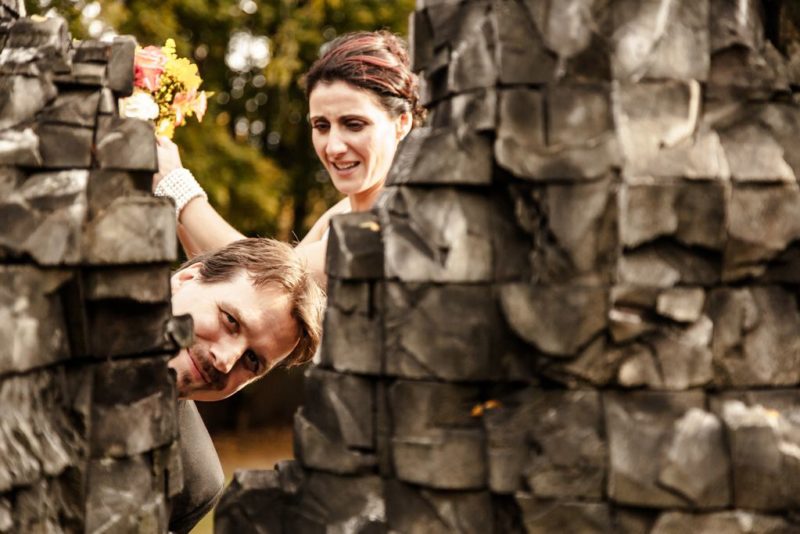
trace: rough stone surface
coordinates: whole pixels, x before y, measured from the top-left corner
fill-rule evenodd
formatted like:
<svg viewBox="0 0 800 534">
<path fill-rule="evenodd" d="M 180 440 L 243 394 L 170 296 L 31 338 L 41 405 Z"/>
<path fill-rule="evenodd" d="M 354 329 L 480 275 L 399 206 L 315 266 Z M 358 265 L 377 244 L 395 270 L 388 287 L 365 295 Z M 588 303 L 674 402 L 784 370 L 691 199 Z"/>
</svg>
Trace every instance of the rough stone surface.
<svg viewBox="0 0 800 534">
<path fill-rule="evenodd" d="M 0 529 L 1 533 L 34 532 L 166 532 L 170 500 L 183 486 L 176 416 L 176 389 L 165 362 L 180 344 L 192 342 L 191 322 L 171 316 L 168 276 L 176 250 L 174 208 L 168 203 L 148 198 L 155 158 L 155 142 L 150 125 L 119 120 L 114 96 L 132 91 L 134 40 L 128 36 L 111 43 L 72 41 L 62 17 L 26 18 L 23 1 L 0 0 L 0 408 Z"/>
<path fill-rule="evenodd" d="M 400 145 L 382 195 L 372 212 L 333 221 L 326 332 L 310 399 L 298 417 L 298 459 L 288 483 L 285 468 L 263 482 L 269 513 L 249 503 L 219 514 L 220 534 L 264 527 L 267 532 L 445 533 L 785 533 L 798 532 L 798 371 L 800 259 L 800 150 L 800 47 L 787 36 L 787 2 L 747 0 L 419 0 L 411 19 L 411 54 L 429 119 Z M 324 475 L 326 496 L 308 501 L 309 477 Z M 368 479 L 376 482 L 357 496 L 343 494 Z M 364 498 L 375 498 L 369 520 Z M 332 494 L 340 509 L 328 510 Z"/>
</svg>

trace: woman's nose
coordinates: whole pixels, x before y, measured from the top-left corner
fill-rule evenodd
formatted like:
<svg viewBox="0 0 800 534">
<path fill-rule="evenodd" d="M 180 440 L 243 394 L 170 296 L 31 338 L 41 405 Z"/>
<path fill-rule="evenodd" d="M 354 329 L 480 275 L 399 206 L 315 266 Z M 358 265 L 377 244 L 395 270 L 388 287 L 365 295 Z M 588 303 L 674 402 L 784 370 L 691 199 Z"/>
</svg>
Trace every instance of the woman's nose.
<svg viewBox="0 0 800 534">
<path fill-rule="evenodd" d="M 339 155 L 347 151 L 347 146 L 342 136 L 334 131 L 331 131 L 328 137 L 328 141 L 326 147 L 326 153 L 329 157 Z"/>
</svg>

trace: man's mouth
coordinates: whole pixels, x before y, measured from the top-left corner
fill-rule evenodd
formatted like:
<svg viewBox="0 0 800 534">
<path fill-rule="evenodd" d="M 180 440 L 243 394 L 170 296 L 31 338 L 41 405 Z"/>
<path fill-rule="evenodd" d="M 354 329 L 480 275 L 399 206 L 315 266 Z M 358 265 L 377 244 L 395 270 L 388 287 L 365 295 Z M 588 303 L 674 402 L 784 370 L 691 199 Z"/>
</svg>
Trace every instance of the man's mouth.
<svg viewBox="0 0 800 534">
<path fill-rule="evenodd" d="M 196 362 L 195 358 L 191 351 L 191 349 L 187 349 L 187 350 L 191 363 L 197 372 L 200 377 L 206 384 L 210 384 L 210 379 L 206 375 L 199 364 Z"/>
</svg>

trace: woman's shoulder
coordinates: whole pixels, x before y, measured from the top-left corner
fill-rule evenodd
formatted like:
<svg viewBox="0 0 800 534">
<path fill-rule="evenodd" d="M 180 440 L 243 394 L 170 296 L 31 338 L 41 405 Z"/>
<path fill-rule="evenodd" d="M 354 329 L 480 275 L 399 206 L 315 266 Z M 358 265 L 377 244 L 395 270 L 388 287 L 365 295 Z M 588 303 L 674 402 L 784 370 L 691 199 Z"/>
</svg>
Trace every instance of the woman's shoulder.
<svg viewBox="0 0 800 534">
<path fill-rule="evenodd" d="M 336 215 L 347 213 L 351 212 L 351 206 L 348 198 L 344 198 L 325 212 L 315 223 L 300 244 L 305 244 L 325 239 L 326 238 L 331 218 Z"/>
</svg>

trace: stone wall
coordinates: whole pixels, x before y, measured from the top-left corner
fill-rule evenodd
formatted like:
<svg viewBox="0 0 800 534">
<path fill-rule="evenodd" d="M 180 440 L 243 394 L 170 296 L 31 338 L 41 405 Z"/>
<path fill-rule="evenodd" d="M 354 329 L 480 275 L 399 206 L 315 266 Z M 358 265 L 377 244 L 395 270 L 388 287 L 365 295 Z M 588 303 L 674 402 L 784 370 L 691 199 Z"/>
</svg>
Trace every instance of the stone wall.
<svg viewBox="0 0 800 534">
<path fill-rule="evenodd" d="M 118 118 L 117 97 L 132 93 L 134 40 L 120 37 L 111 42 L 72 42 L 63 19 L 26 19 L 22 1 L 0 0 L 0 532 L 165 532 L 168 517 L 167 498 L 182 488 L 181 468 L 176 441 L 175 387 L 166 367 L 167 355 L 191 333 L 190 325 L 171 317 L 169 278 L 170 263 L 176 259 L 174 207 L 148 194 L 156 159 L 153 127 L 142 121 Z"/>
<path fill-rule="evenodd" d="M 781 2 L 709 0 L 420 0 L 412 21 L 413 56 L 431 115 L 427 127 L 415 130 L 397 155 L 386 193 L 375 212 L 342 216 L 333 221 L 328 262 L 330 287 L 321 362 L 308 373 L 306 403 L 295 419 L 295 461 L 280 464 L 275 471 L 239 471 L 217 510 L 216 532 L 356 532 L 444 533 L 571 532 L 674 533 L 800 532 L 795 511 L 800 505 L 800 319 L 796 290 L 800 275 L 800 228 L 798 66 L 771 43 Z"/>
</svg>

